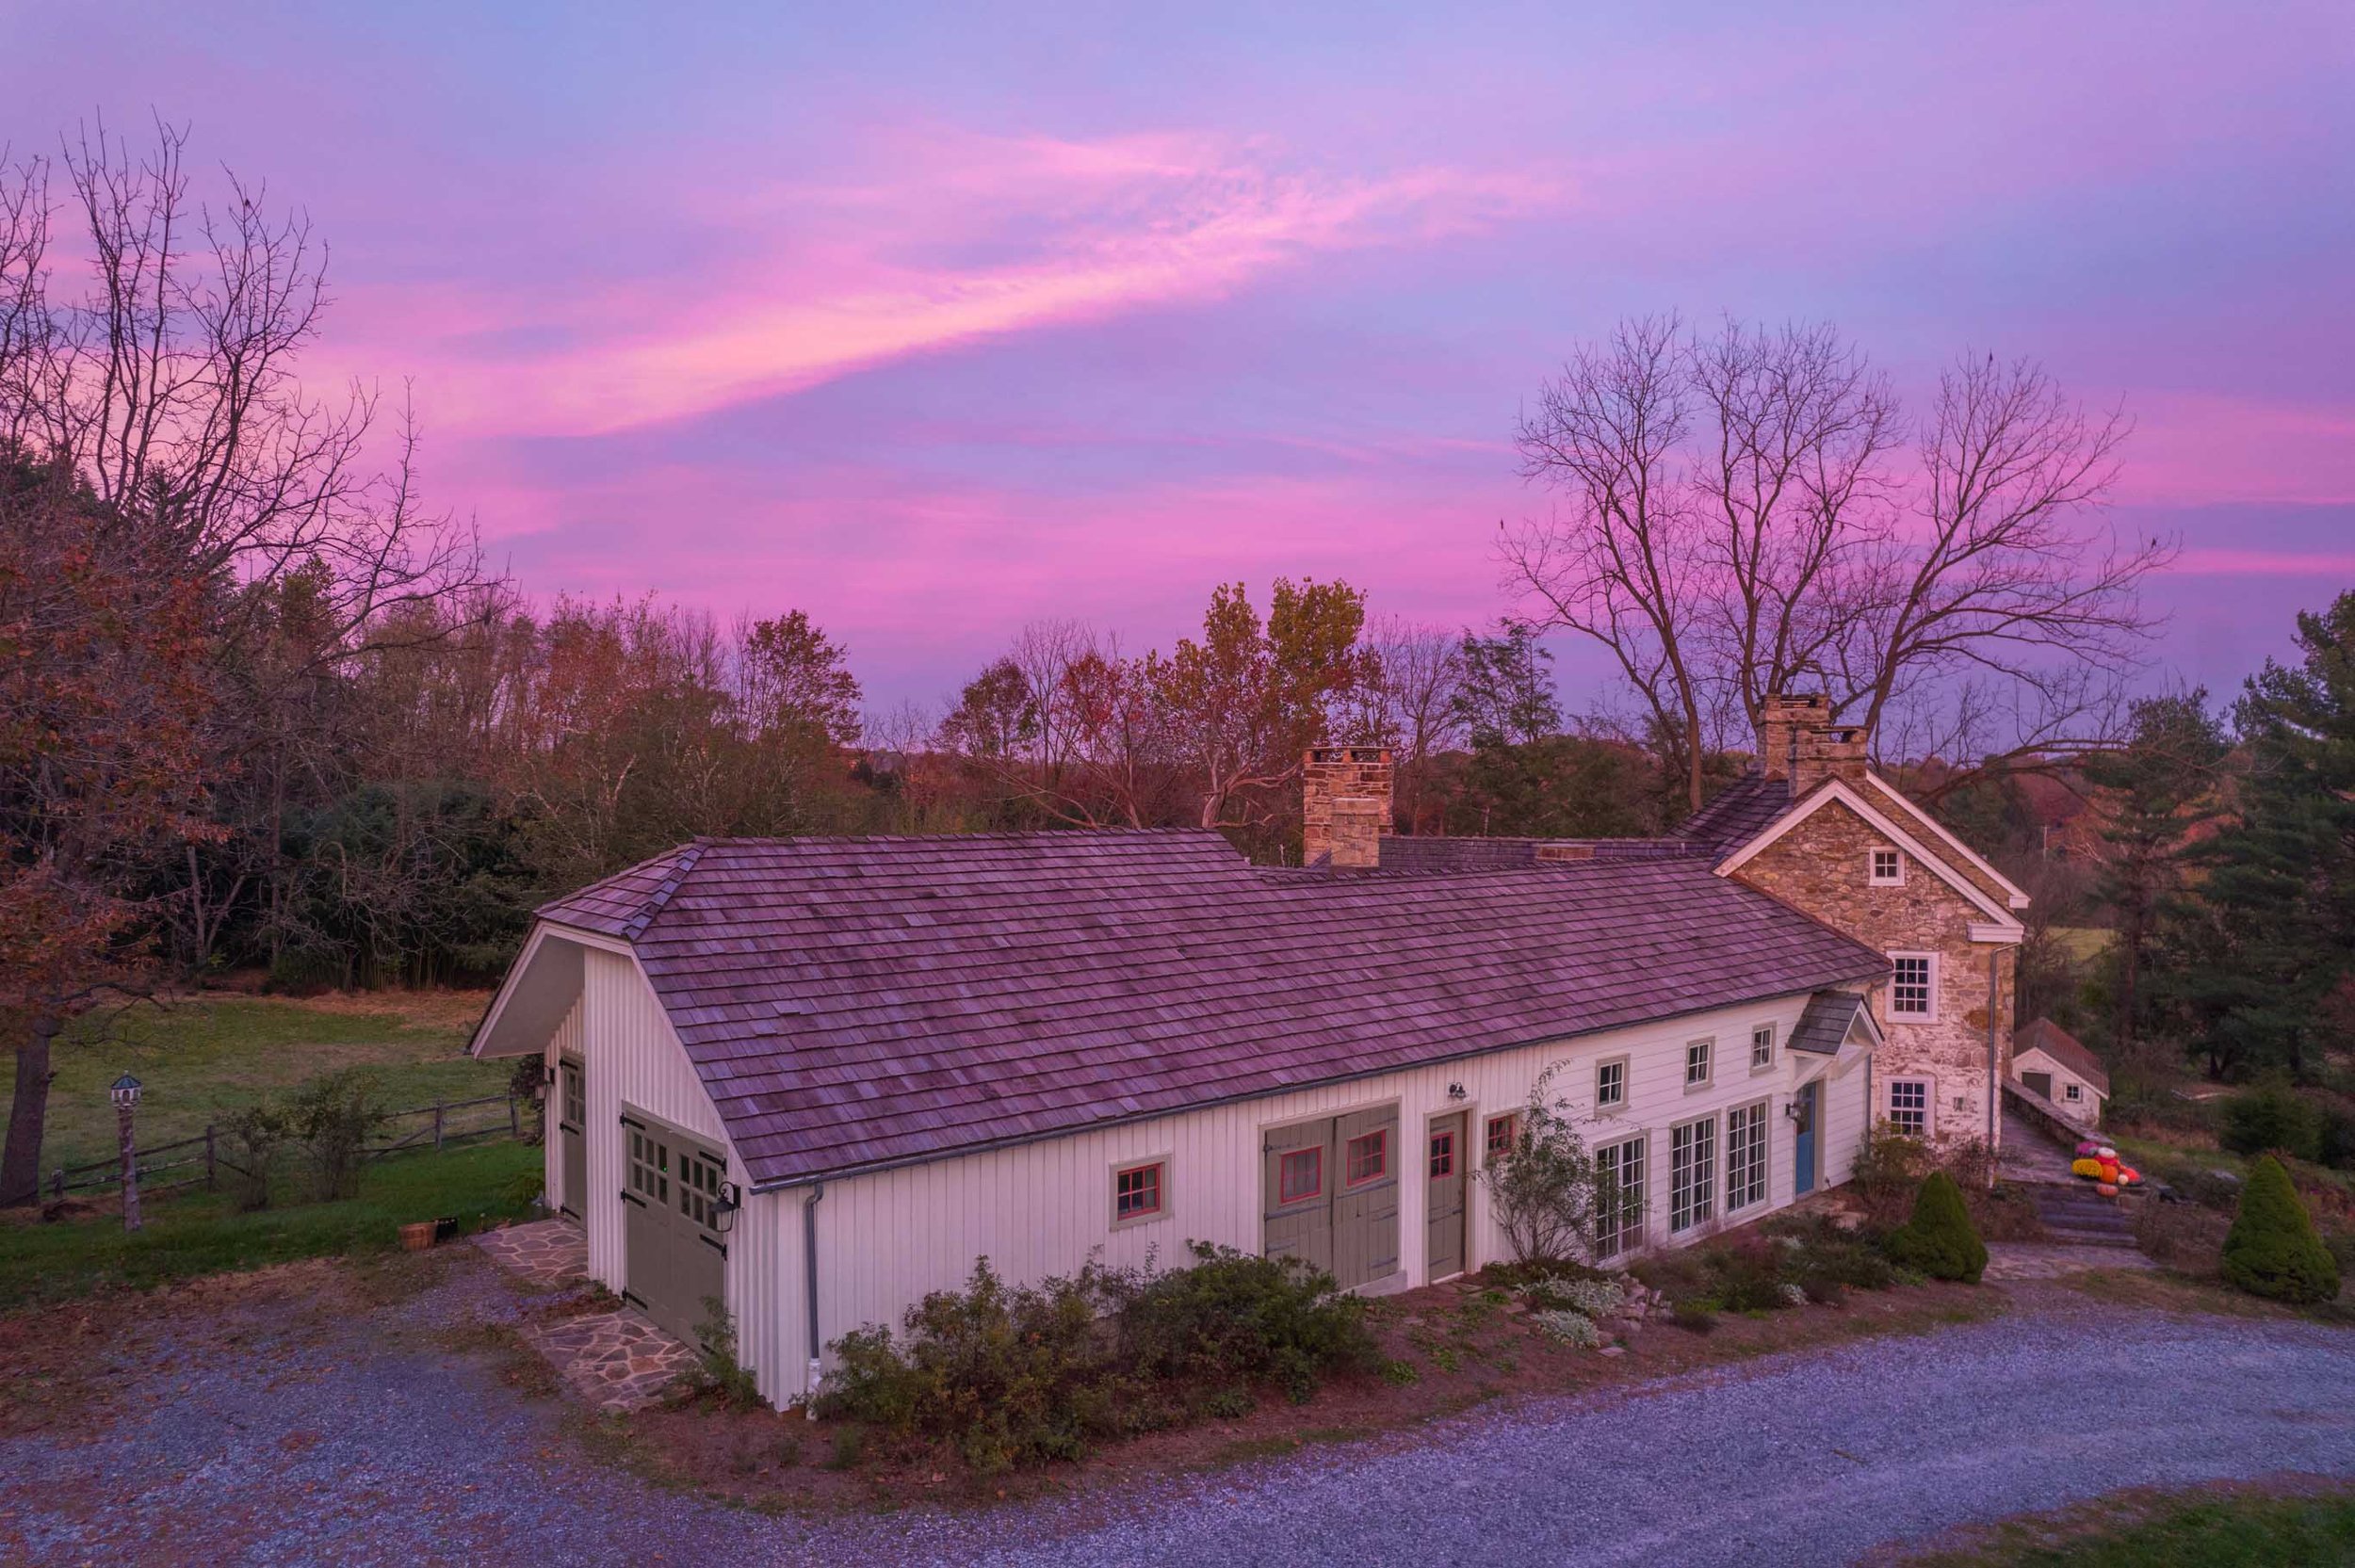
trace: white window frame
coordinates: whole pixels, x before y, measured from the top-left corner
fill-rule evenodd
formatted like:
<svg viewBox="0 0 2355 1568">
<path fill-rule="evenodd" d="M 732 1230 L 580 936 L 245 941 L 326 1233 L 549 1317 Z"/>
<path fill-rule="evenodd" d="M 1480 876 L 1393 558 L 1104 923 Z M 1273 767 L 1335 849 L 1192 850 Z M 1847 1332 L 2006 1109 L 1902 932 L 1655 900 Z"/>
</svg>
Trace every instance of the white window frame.
<svg viewBox="0 0 2355 1568">
<path fill-rule="evenodd" d="M 1930 951 L 1890 951 L 1887 956 L 1893 966 L 1888 988 L 1888 998 L 1884 1012 L 1891 1022 L 1905 1024 L 1936 1023 L 1939 1019 L 1940 955 Z M 1900 1011 L 1897 1005 L 1899 983 L 1895 970 L 1900 961 L 1922 961 L 1925 970 L 1926 1009 L 1922 1011 Z"/>
<path fill-rule="evenodd" d="M 1597 1235 L 1599 1259 L 1618 1256 L 1641 1250 L 1645 1246 L 1648 1205 L 1645 1192 L 1648 1178 L 1648 1136 L 1641 1134 L 1598 1145 L 1594 1155 L 1599 1166 L 1609 1162 L 1616 1177 L 1626 1170 L 1626 1151 L 1634 1151 L 1635 1179 L 1619 1187 L 1617 1225 L 1607 1231 L 1599 1221 Z"/>
<path fill-rule="evenodd" d="M 1936 1079 L 1926 1076 L 1892 1076 L 1888 1081 L 1882 1118 L 1892 1131 L 1902 1136 L 1928 1139 L 1934 1136 L 1937 1101 Z M 1897 1093 L 1900 1087 L 1919 1088 L 1922 1096 L 1920 1109 L 1922 1124 L 1918 1131 L 1908 1130 L 1898 1119 Z"/>
<path fill-rule="evenodd" d="M 1905 856 L 1903 850 L 1892 847 L 1877 847 L 1868 850 L 1868 885 L 1882 887 L 1903 886 L 1905 882 Z M 1893 870 L 1884 875 L 1881 865 L 1884 856 L 1889 857 L 1893 864 Z"/>
<path fill-rule="evenodd" d="M 1595 1101 L 1597 1113 L 1623 1111 L 1629 1104 L 1631 1087 L 1630 1082 L 1631 1058 L 1622 1056 L 1599 1060 L 1596 1065 Z M 1602 1095 L 1602 1079 L 1605 1070 L 1616 1066 L 1618 1070 L 1617 1097 L 1607 1102 Z"/>
<path fill-rule="evenodd" d="M 1108 1178 L 1111 1228 L 1118 1230 L 1166 1221 L 1174 1215 L 1174 1190 L 1172 1179 L 1173 1156 L 1169 1152 L 1141 1157 L 1122 1160 L 1112 1163 Z M 1119 1211 L 1119 1179 L 1124 1173 L 1159 1166 L 1158 1188 L 1159 1206 L 1151 1212 L 1122 1217 Z"/>
<path fill-rule="evenodd" d="M 1687 1042 L 1684 1049 L 1683 1086 L 1687 1093 L 1704 1091 L 1713 1086 L 1714 1074 L 1714 1036 L 1695 1039 Z M 1700 1053 L 1701 1076 L 1694 1077 L 1694 1054 Z"/>
<path fill-rule="evenodd" d="M 1719 1118 L 1713 1114 L 1672 1124 L 1669 1130 L 1669 1234 L 1679 1235 L 1711 1223 L 1714 1220 L 1719 1171 Z"/>
<path fill-rule="evenodd" d="M 1775 1065 L 1778 1038 L 1778 1028 L 1773 1023 L 1753 1026 L 1751 1032 L 1750 1065 L 1752 1073 L 1770 1071 Z M 1762 1043 L 1764 1048 L 1763 1059 L 1760 1059 Z"/>
<path fill-rule="evenodd" d="M 1724 1211 L 1729 1217 L 1745 1208 L 1764 1204 L 1770 1193 L 1768 1101 L 1761 1100 L 1730 1108 L 1726 1114 L 1724 1158 L 1725 1177 Z M 1737 1123 L 1748 1124 L 1748 1142 L 1737 1150 L 1735 1135 Z"/>
<path fill-rule="evenodd" d="M 2070 1081 L 2064 1085 L 2064 1100 L 2071 1102 L 2083 1102 L 2083 1086 L 2077 1082 Z"/>
</svg>

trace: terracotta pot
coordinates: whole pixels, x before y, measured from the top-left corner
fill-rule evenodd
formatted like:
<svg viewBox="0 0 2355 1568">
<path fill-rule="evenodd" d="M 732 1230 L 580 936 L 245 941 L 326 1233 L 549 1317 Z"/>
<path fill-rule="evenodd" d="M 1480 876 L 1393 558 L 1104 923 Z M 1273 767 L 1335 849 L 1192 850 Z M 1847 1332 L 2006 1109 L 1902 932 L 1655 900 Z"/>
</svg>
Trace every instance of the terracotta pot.
<svg viewBox="0 0 2355 1568">
<path fill-rule="evenodd" d="M 436 1223 L 430 1221 L 404 1224 L 398 1229 L 403 1249 L 414 1252 L 428 1250 L 435 1243 Z"/>
</svg>

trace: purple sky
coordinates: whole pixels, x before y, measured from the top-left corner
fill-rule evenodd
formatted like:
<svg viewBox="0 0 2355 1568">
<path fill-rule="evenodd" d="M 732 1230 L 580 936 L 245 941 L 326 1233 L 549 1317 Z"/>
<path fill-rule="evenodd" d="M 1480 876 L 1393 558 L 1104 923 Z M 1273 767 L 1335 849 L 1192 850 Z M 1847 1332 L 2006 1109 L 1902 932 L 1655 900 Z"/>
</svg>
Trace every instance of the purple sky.
<svg viewBox="0 0 2355 1568">
<path fill-rule="evenodd" d="M 0 137 L 22 154 L 94 111 L 137 133 L 151 110 L 193 125 L 196 155 L 267 180 L 332 239 L 337 308 L 312 373 L 415 382 L 435 496 L 477 516 L 495 551 L 533 591 L 657 592 L 723 613 L 804 607 L 847 642 L 874 703 L 943 697 L 1031 617 L 1080 616 L 1145 646 L 1189 628 L 1216 580 L 1341 575 L 1370 590 L 1374 609 L 1455 624 L 1502 610 L 1489 544 L 1498 522 L 1540 505 L 1514 475 L 1514 413 L 1571 344 L 1630 311 L 1835 319 L 1914 394 L 1959 348 L 2040 356 L 2075 394 L 2134 415 L 2118 522 L 2184 538 L 2185 557 L 2155 596 L 2176 615 L 2158 672 L 2229 689 L 2286 639 L 2289 615 L 2355 581 L 2355 34 L 2343 5 L 2153 5 L 1749 8 L 1521 7 L 1139 7 L 994 8 L 241 5 L 233 22 L 188 5 L 0 5 Z M 1565 657 L 1566 695 L 1584 706 L 1590 660 Z"/>
</svg>

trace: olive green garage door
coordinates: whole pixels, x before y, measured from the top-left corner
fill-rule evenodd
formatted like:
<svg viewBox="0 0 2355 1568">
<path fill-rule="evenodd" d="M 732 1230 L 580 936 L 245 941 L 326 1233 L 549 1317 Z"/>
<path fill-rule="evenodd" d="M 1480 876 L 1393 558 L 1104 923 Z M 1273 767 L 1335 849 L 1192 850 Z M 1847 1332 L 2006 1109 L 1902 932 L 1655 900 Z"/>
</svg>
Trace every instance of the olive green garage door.
<svg viewBox="0 0 2355 1568">
<path fill-rule="evenodd" d="M 1389 1107 L 1268 1130 L 1263 1139 L 1263 1252 L 1270 1256 L 1295 1256 L 1332 1274 L 1344 1288 L 1362 1285 L 1396 1272 L 1399 1268 L 1397 1107 Z"/>
<path fill-rule="evenodd" d="M 724 1298 L 725 1239 L 713 1225 L 726 1168 L 721 1155 L 663 1124 L 626 1109 L 621 1118 L 625 1144 L 624 1230 L 624 1297 L 690 1346 L 697 1343 L 697 1331 L 710 1316 L 706 1298 Z"/>
</svg>

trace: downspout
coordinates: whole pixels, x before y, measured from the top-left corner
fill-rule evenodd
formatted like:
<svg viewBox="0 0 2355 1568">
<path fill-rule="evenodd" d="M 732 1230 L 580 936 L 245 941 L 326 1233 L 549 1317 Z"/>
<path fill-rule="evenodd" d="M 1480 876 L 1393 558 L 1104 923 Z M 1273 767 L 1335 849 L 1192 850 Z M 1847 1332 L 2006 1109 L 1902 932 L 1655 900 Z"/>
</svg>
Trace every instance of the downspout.
<svg viewBox="0 0 2355 1568">
<path fill-rule="evenodd" d="M 818 1291 L 818 1262 L 817 1206 L 825 1194 L 823 1182 L 815 1185 L 804 1204 L 804 1276 L 807 1337 L 807 1383 L 804 1400 L 805 1417 L 813 1422 L 818 1418 L 815 1407 L 821 1375 L 821 1345 Z"/>
<path fill-rule="evenodd" d="M 1991 1189 L 1996 1180 L 1995 1156 L 1999 1148 L 2000 1112 L 2002 1087 L 1998 1043 L 1998 1009 L 2000 1002 L 2000 949 L 1990 946 L 1988 960 L 1989 986 L 1987 1043 L 1989 1072 L 1988 1145 L 1990 1156 L 1990 1185 Z"/>
</svg>

